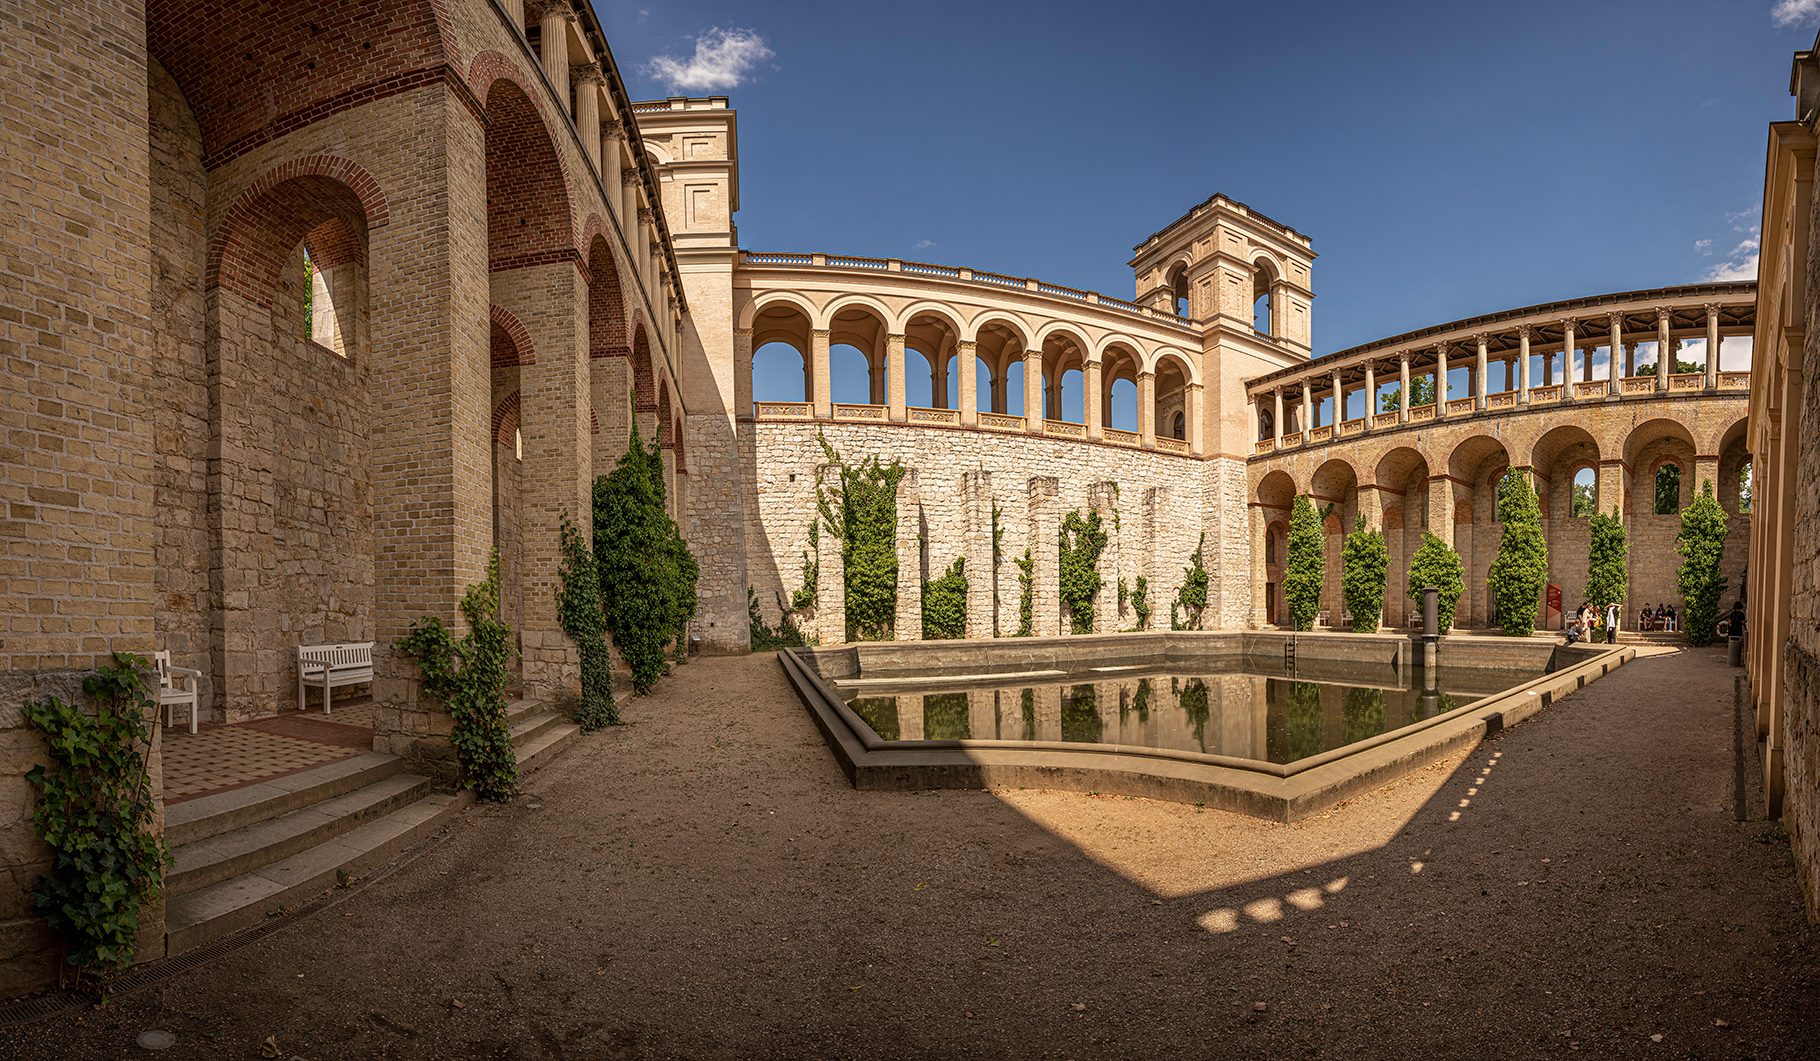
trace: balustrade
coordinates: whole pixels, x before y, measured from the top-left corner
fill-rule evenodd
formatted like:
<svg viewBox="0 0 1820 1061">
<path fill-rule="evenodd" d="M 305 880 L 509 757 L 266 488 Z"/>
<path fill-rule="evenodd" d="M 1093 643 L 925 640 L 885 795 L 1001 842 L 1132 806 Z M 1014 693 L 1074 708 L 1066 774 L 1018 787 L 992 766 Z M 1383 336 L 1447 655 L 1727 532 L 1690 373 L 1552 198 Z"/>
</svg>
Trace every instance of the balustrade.
<svg viewBox="0 0 1820 1061">
<path fill-rule="evenodd" d="M 1085 425 L 1071 422 L 1045 419 L 1043 423 L 1044 434 L 1081 439 L 1086 437 Z"/>
<path fill-rule="evenodd" d="M 1561 399 L 1563 384 L 1550 384 L 1548 385 L 1532 386 L 1529 390 L 1529 400 L 1531 405 L 1555 403 Z"/>
<path fill-rule="evenodd" d="M 1513 390 L 1490 393 L 1487 396 L 1488 409 L 1513 408 L 1517 405 L 1517 392 Z"/>
<path fill-rule="evenodd" d="M 1367 419 L 1362 417 L 1344 421 L 1340 425 L 1342 435 L 1348 435 L 1362 433 L 1366 430 Z"/>
<path fill-rule="evenodd" d="M 811 404 L 807 402 L 755 402 L 755 417 L 762 419 L 805 419 L 812 418 L 813 412 Z"/>
<path fill-rule="evenodd" d="M 1655 377 L 1650 375 L 1645 377 L 1627 377 L 1621 379 L 1622 394 L 1635 394 L 1652 392 L 1655 388 Z"/>
<path fill-rule="evenodd" d="M 1673 374 L 1668 377 L 1669 391 L 1675 391 L 1691 390 L 1696 391 L 1704 388 L 1704 372 Z"/>
<path fill-rule="evenodd" d="M 1436 408 L 1434 404 L 1414 406 L 1409 409 L 1411 422 L 1430 420 L 1434 418 Z"/>
<path fill-rule="evenodd" d="M 978 416 L 979 427 L 990 430 L 1017 432 L 1026 432 L 1028 423 L 1023 415 L 1014 415 L 980 412 Z"/>
<path fill-rule="evenodd" d="M 1322 442 L 1331 440 L 1333 436 L 1333 430 L 1331 426 L 1319 426 L 1311 429 L 1310 436 L 1310 442 Z"/>
<path fill-rule="evenodd" d="M 1373 427 L 1381 429 L 1397 426 L 1398 421 L 1398 413 L 1394 411 L 1375 414 L 1372 420 Z"/>
<path fill-rule="evenodd" d="M 1750 387 L 1750 372 L 1720 372 L 1718 378 L 1718 388 L 1724 390 L 1738 389 L 1748 391 Z"/>
<path fill-rule="evenodd" d="M 833 407 L 833 419 L 880 420 L 887 419 L 888 406 L 867 404 L 847 404 L 835 403 Z"/>
<path fill-rule="evenodd" d="M 907 410 L 909 421 L 914 422 L 959 425 L 959 410 L 942 409 L 922 407 L 911 407 Z"/>
<path fill-rule="evenodd" d="M 1609 385 L 1606 380 L 1587 382 L 1579 382 L 1574 385 L 1573 394 L 1576 400 L 1604 398 L 1608 393 Z"/>
<path fill-rule="evenodd" d="M 1135 432 L 1108 428 L 1103 431 L 1105 441 L 1112 444 L 1137 448 L 1140 444 L 1140 435 Z"/>
<path fill-rule="evenodd" d="M 1467 398 L 1463 399 L 1451 400 L 1446 405 L 1448 417 L 1469 415 L 1475 411 L 1475 399 Z"/>
<path fill-rule="evenodd" d="M 1191 453 L 1190 445 L 1185 441 L 1167 437 L 1159 437 L 1156 441 L 1156 449 L 1162 452 L 1183 455 L 1187 455 Z"/>
</svg>

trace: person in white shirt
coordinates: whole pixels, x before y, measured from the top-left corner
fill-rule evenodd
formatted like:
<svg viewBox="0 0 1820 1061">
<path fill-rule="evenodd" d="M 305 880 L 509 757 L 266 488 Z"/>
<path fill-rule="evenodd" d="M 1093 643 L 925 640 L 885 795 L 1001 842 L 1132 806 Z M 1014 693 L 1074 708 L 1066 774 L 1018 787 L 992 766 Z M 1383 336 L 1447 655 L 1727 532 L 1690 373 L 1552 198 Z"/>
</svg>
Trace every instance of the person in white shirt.
<svg viewBox="0 0 1820 1061">
<path fill-rule="evenodd" d="M 1615 601 L 1607 604 L 1605 619 L 1607 643 L 1616 644 L 1619 617 L 1619 606 Z"/>
</svg>

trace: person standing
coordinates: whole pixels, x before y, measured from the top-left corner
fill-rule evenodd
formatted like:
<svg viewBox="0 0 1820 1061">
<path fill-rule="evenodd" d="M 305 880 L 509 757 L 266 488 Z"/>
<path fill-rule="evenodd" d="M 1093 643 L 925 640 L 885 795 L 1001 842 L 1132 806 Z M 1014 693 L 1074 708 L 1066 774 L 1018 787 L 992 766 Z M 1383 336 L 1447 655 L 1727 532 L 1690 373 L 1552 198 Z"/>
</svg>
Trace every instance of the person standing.
<svg viewBox="0 0 1820 1061">
<path fill-rule="evenodd" d="M 1606 632 L 1606 640 L 1608 644 L 1615 644 L 1617 640 L 1617 634 L 1619 619 L 1619 605 L 1616 601 L 1608 603 L 1605 616 Z"/>
</svg>

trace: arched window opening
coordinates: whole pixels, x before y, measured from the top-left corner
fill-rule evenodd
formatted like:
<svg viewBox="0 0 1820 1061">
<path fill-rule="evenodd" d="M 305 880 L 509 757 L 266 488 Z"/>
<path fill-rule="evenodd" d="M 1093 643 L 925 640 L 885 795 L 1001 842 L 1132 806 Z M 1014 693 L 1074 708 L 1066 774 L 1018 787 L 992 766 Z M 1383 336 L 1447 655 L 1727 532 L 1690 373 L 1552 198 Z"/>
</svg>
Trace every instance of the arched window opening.
<svg viewBox="0 0 1820 1061">
<path fill-rule="evenodd" d="M 1184 413 L 1178 411 L 1173 418 L 1171 433 L 1171 437 L 1177 440 L 1185 440 L 1185 434 L 1186 422 Z"/>
<path fill-rule="evenodd" d="M 1014 356 L 1007 368 L 1003 387 L 1005 408 L 1008 415 L 1034 415 L 1038 411 L 1026 409 L 1026 391 L 1024 379 L 1024 358 Z"/>
<path fill-rule="evenodd" d="M 883 404 L 882 396 L 876 403 L 874 398 L 878 388 L 874 382 L 871 361 L 863 351 L 853 345 L 841 343 L 830 345 L 831 401 L 838 403 L 867 404 Z"/>
<path fill-rule="evenodd" d="M 1654 513 L 1658 515 L 1677 514 L 1681 508 L 1681 470 L 1678 465 L 1671 462 L 1666 462 L 1658 467 L 1655 477 L 1655 496 Z"/>
<path fill-rule="evenodd" d="M 518 460 L 522 460 L 522 451 L 523 447 L 522 432 L 522 428 L 514 428 L 514 457 Z"/>
<path fill-rule="evenodd" d="M 1274 413 L 1272 409 L 1262 402 L 1258 402 L 1258 441 L 1269 441 L 1274 439 Z"/>
<path fill-rule="evenodd" d="M 1266 536 L 1264 562 L 1268 565 L 1274 565 L 1278 563 L 1277 538 L 1274 527 Z"/>
<path fill-rule="evenodd" d="M 1572 481 L 1572 502 L 1570 508 L 1570 516 L 1574 518 L 1590 518 L 1597 510 L 1597 494 L 1596 471 L 1588 466 L 1576 472 Z"/>
<path fill-rule="evenodd" d="M 811 401 L 810 382 L 804 355 L 789 343 L 774 341 L 763 344 L 753 354 L 753 400 L 759 402 L 784 402 Z"/>
<path fill-rule="evenodd" d="M 1261 260 L 1254 264 L 1254 284 L 1253 295 L 1254 329 L 1257 333 L 1265 335 L 1274 335 L 1274 310 L 1273 288 L 1277 279 L 1275 271 L 1267 261 Z"/>
<path fill-rule="evenodd" d="M 1740 467 L 1738 490 L 1738 506 L 1737 510 L 1739 515 L 1747 515 L 1751 513 L 1752 497 L 1752 468 L 1750 463 L 1746 462 Z"/>
<path fill-rule="evenodd" d="M 1118 379 L 1113 382 L 1110 389 L 1110 406 L 1106 425 L 1116 430 L 1137 431 L 1139 427 L 1137 417 L 1138 388 L 1134 381 L 1127 379 Z"/>
<path fill-rule="evenodd" d="M 907 347 L 905 353 L 905 397 L 907 406 L 929 408 L 947 408 L 945 380 L 942 380 L 941 394 L 936 393 L 937 382 L 935 365 L 936 359 L 920 350 Z"/>
<path fill-rule="evenodd" d="M 1172 293 L 1172 309 L 1175 314 L 1185 317 L 1189 316 L 1189 283 L 1185 267 L 1178 266 L 1171 274 L 1170 286 Z"/>
<path fill-rule="evenodd" d="M 302 338 L 347 359 L 355 351 L 362 250 L 347 227 L 338 219 L 330 219 L 312 228 L 296 248 L 287 267 L 286 290 L 294 286 L 299 308 L 297 315 Z"/>
<path fill-rule="evenodd" d="M 1083 399 L 1084 389 L 1084 372 L 1078 368 L 1071 368 L 1061 373 L 1050 418 L 1060 421 L 1085 422 Z"/>
</svg>

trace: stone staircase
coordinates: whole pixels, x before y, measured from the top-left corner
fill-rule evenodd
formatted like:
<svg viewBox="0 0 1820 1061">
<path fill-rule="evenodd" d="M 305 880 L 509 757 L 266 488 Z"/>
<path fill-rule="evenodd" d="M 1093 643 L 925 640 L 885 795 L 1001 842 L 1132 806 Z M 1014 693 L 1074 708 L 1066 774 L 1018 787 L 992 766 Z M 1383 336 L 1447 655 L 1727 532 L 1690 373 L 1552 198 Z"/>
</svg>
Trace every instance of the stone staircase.
<svg viewBox="0 0 1820 1061">
<path fill-rule="evenodd" d="M 1688 644 L 1685 632 L 1675 631 L 1637 631 L 1623 629 L 1621 625 L 1618 634 L 1618 642 L 1622 644 L 1684 647 Z"/>
<path fill-rule="evenodd" d="M 257 784 L 172 805 L 166 811 L 166 838 L 175 861 L 166 878 L 166 953 L 176 955 L 295 908 L 338 884 L 338 873 L 360 877 L 435 833 L 472 803 L 471 792 L 438 791 L 429 778 L 408 772 L 402 758 L 370 752 Z M 538 703 L 518 699 L 507 710 L 521 775 L 547 763 L 578 735 L 578 727 Z"/>
</svg>

